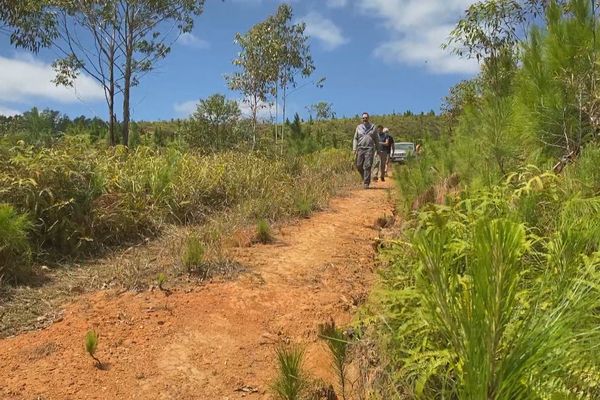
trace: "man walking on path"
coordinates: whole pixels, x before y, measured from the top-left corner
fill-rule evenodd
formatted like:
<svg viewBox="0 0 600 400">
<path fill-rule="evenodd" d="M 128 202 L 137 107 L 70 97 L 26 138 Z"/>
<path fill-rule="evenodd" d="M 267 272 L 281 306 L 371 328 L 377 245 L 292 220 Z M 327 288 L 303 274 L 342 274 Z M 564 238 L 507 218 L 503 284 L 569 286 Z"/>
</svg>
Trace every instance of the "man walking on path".
<svg viewBox="0 0 600 400">
<path fill-rule="evenodd" d="M 372 180 L 376 182 L 378 181 L 379 173 L 381 166 L 381 158 L 380 156 L 382 151 L 383 151 L 381 138 L 382 130 L 385 128 L 381 125 L 377 125 L 376 128 L 377 133 L 376 140 L 380 146 L 377 150 L 374 155 L 374 161 L 372 167 Z"/>
<path fill-rule="evenodd" d="M 389 130 L 388 128 L 384 128 L 384 133 L 387 129 L 387 133 L 389 138 L 389 144 L 387 161 L 386 170 L 385 176 L 388 176 L 388 172 L 390 167 L 391 158 L 394 154 L 395 149 L 394 148 L 394 140 L 393 136 L 389 134 Z"/>
<path fill-rule="evenodd" d="M 378 152 L 379 164 L 379 170 L 374 169 L 373 173 L 375 174 L 375 179 L 376 181 L 378 172 L 382 182 L 385 181 L 385 176 L 386 176 L 388 160 L 390 153 L 391 139 L 388 133 L 389 129 L 379 125 L 378 128 L 378 134 L 379 148 Z"/>
<path fill-rule="evenodd" d="M 355 164 L 357 169 L 361 175 L 365 189 L 369 188 L 371 180 L 371 171 L 374 153 L 379 150 L 379 146 L 378 133 L 375 125 L 369 122 L 369 114 L 365 112 L 362 115 L 362 123 L 357 126 L 353 140 L 353 150 L 355 154 Z"/>
</svg>

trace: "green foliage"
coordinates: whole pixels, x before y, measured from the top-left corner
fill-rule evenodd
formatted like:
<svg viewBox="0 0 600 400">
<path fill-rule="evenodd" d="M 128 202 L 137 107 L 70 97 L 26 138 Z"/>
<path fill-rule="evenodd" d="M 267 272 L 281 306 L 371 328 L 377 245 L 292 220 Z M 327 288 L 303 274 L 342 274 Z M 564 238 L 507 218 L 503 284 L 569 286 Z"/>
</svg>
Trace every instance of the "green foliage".
<svg viewBox="0 0 600 400">
<path fill-rule="evenodd" d="M 5 204 L 0 204 L 0 281 L 5 280 L 16 282 L 25 282 L 31 271 L 31 251 L 28 239 L 28 235 L 32 227 L 32 225 L 27 215 L 18 214 L 11 205 Z"/>
<path fill-rule="evenodd" d="M 273 236 L 271 227 L 269 223 L 266 219 L 262 219 L 257 222 L 256 228 L 256 240 L 261 243 L 265 244 L 269 243 L 273 241 Z"/>
<path fill-rule="evenodd" d="M 53 17 L 42 11 L 48 2 L 44 0 L 8 0 L 2 2 L 2 7 L 0 7 L 0 27 L 7 30 L 10 34 L 10 38 L 11 44 L 36 52 L 42 47 L 49 46 L 52 41 L 56 36 L 55 26 L 56 22 Z"/>
<path fill-rule="evenodd" d="M 256 146 L 256 129 L 258 112 L 273 96 L 277 97 L 278 92 L 277 88 L 281 86 L 285 113 L 286 89 L 290 86 L 296 86 L 296 75 L 309 76 L 315 69 L 308 44 L 308 37 L 304 35 L 305 23 L 291 24 L 293 14 L 291 6 L 287 4 L 281 4 L 278 8 L 276 13 L 255 25 L 245 34 L 236 34 L 235 41 L 242 48 L 238 56 L 232 63 L 241 69 L 226 77 L 229 88 L 242 93 L 252 112 L 253 129 L 253 146 Z"/>
<path fill-rule="evenodd" d="M 141 145 L 142 141 L 138 125 L 136 123 L 132 123 L 131 126 L 131 133 L 129 137 L 129 141 L 128 146 L 132 149 L 134 149 L 140 145 Z"/>
<path fill-rule="evenodd" d="M 453 34 L 462 51 L 483 59 L 481 75 L 452 92 L 445 111 L 451 134 L 439 141 L 426 141 L 424 153 L 396 173 L 402 201 L 414 214 L 408 218 L 406 231 L 381 254 L 391 265 L 375 298 L 385 322 L 379 334 L 392 386 L 404 390 L 409 398 L 492 399 L 588 399 L 600 397 L 600 362 L 592 354 L 600 344 L 598 325 L 600 305 L 599 245 L 600 231 L 595 222 L 600 217 L 597 132 L 598 124 L 595 22 L 588 1 L 574 0 L 566 2 L 543 2 L 483 1 L 472 6 Z M 551 158 L 569 154 L 570 162 L 558 176 L 548 171 L 555 162 Z M 460 178 L 460 191 L 444 198 L 452 177 Z M 534 7 L 545 13 L 545 19 L 531 18 Z M 518 27 L 540 23 L 545 26 L 523 31 Z"/>
<path fill-rule="evenodd" d="M 157 276 L 157 284 L 159 288 L 159 289 L 164 290 L 164 286 L 167 281 L 167 277 L 166 274 L 161 272 Z"/>
<path fill-rule="evenodd" d="M 32 238 L 38 248 L 55 248 L 62 252 L 67 253 L 85 245 L 90 232 L 86 227 L 93 216 L 91 210 L 93 201 L 101 192 L 100 182 L 95 179 L 95 162 L 90 156 L 93 151 L 88 150 L 86 143 L 70 139 L 65 146 L 38 150 L 25 146 L 9 148 L 8 156 L 0 162 L 0 200 L 13 205 L 20 212 L 28 212 L 36 225 L 36 229 L 32 232 Z"/>
<path fill-rule="evenodd" d="M 472 106 L 476 104 L 478 97 L 482 94 L 477 91 L 481 89 L 481 84 L 475 79 L 462 81 L 450 88 L 449 93 L 444 99 L 442 106 L 442 111 L 448 125 L 448 129 L 452 130 L 457 123 L 460 116 L 464 113 L 467 106 Z"/>
<path fill-rule="evenodd" d="M 384 342 L 393 364 L 398 371 L 396 385 L 407 387 L 419 398 L 525 399 L 534 398 L 593 398 L 599 394 L 596 382 L 600 372 L 600 364 L 589 352 L 600 344 L 600 335 L 596 328 L 600 303 L 597 247 L 599 230 L 591 222 L 599 215 L 598 199 L 582 199 L 562 189 L 564 182 L 552 174 L 537 172 L 530 168 L 510 176 L 505 185 L 463 193 L 461 200 L 449 206 L 440 206 L 418 213 L 415 227 L 406 233 L 406 240 L 393 245 L 383 256 L 393 261 L 392 269 L 385 273 L 386 288 L 378 295 L 386 312 L 386 326 L 392 328 L 393 335 L 385 336 Z"/>
<path fill-rule="evenodd" d="M 85 342 L 85 349 L 88 354 L 96 361 L 96 366 L 101 366 L 102 364 L 99 359 L 95 355 L 97 349 L 99 341 L 99 335 L 96 331 L 92 329 L 86 333 Z"/>
<path fill-rule="evenodd" d="M 184 133 L 186 140 L 192 147 L 197 148 L 203 152 L 212 152 L 238 148 L 242 147 L 245 141 L 245 137 L 240 124 L 241 113 L 238 103 L 233 100 L 227 100 L 222 94 L 214 94 L 206 99 L 200 100 L 194 113 L 190 119 L 184 126 Z"/>
<path fill-rule="evenodd" d="M 579 187 L 577 189 L 582 191 L 582 193 L 588 196 L 591 196 L 600 194 L 600 171 L 598 167 L 600 164 L 600 147 L 593 145 L 589 145 L 584 148 L 580 156 L 573 165 L 566 169 L 564 173 L 570 178 L 577 183 Z"/>
<path fill-rule="evenodd" d="M 548 24 L 544 30 L 532 29 L 528 42 L 523 43 L 522 66 L 516 78 L 516 90 L 517 110 L 522 129 L 533 133 L 544 146 L 544 153 L 551 155 L 561 155 L 579 147 L 590 139 L 597 112 L 595 88 L 597 87 L 596 61 L 593 55 L 597 50 L 595 35 L 595 27 L 588 1 L 574 0 L 569 2 L 570 13 L 563 14 L 560 8 L 554 4 L 549 8 L 547 15 Z"/>
<path fill-rule="evenodd" d="M 306 195 L 301 195 L 295 199 L 295 203 L 296 209 L 298 213 L 301 217 L 308 218 L 312 212 L 314 208 L 314 201 Z"/>
<path fill-rule="evenodd" d="M 315 114 L 315 119 L 318 121 L 322 120 L 335 119 L 335 113 L 333 110 L 333 104 L 321 101 L 312 105 L 307 108 L 311 116 Z"/>
<path fill-rule="evenodd" d="M 435 192 L 436 186 L 441 186 L 445 178 L 459 171 L 454 153 L 448 151 L 450 146 L 447 140 L 432 140 L 425 143 L 426 148 L 425 153 L 415 158 L 408 159 L 406 165 L 397 167 L 394 170 L 395 183 L 399 194 L 400 208 L 404 211 L 409 211 L 419 208 L 425 204 L 432 203 L 436 200 Z M 461 174 L 466 172 L 460 170 Z M 465 147 L 469 146 L 465 142 Z M 465 160 L 467 165 L 469 160 Z"/>
<path fill-rule="evenodd" d="M 187 237 L 184 243 L 183 249 L 182 260 L 182 265 L 186 268 L 188 272 L 194 271 L 200 267 L 204 261 L 205 251 L 205 247 L 198 236 L 192 234 Z"/>
<path fill-rule="evenodd" d="M 286 121 L 286 126 L 287 124 L 291 132 L 291 136 L 294 138 L 299 138 L 303 136 L 302 125 L 302 123 L 300 117 L 298 113 L 295 113 L 293 122 L 290 125 L 289 121 Z"/>
<path fill-rule="evenodd" d="M 236 152 L 202 155 L 173 148 L 153 149 L 142 145 L 128 151 L 124 147 L 106 148 L 91 146 L 84 136 L 64 136 L 52 148 L 37 148 L 22 144 L 15 146 L 0 146 L 0 202 L 10 204 L 18 214 L 27 214 L 36 227 L 29 231 L 29 241 L 34 257 L 43 260 L 90 254 L 109 246 L 140 241 L 159 233 L 166 224 L 200 223 L 215 212 L 233 211 L 250 223 L 262 218 L 270 220 L 298 214 L 297 198 L 311 199 L 313 208 L 318 208 L 335 190 L 349 183 L 352 174 L 348 151 L 322 151 L 300 157 L 265 155 L 254 153 Z"/>
<path fill-rule="evenodd" d="M 301 400 L 307 388 L 307 380 L 303 368 L 304 357 L 305 353 L 303 348 L 291 345 L 287 346 L 281 346 L 277 347 L 276 352 L 278 364 L 278 369 L 277 376 L 272 386 L 275 397 L 282 400 Z"/>
<path fill-rule="evenodd" d="M 326 341 L 327 345 L 332 357 L 332 365 L 338 379 L 342 399 L 346 400 L 347 367 L 349 352 L 349 343 L 343 331 L 335 326 L 335 322 L 333 320 L 319 326 L 319 337 Z"/>
<path fill-rule="evenodd" d="M 534 2 L 523 5 L 511 1 L 478 3 L 470 8 L 465 19 L 456 28 L 454 40 L 469 42 L 467 49 L 484 58 L 482 73 L 475 79 L 456 87 L 445 110 L 448 121 L 454 124 L 450 129 L 456 133 L 455 145 L 450 151 L 457 150 L 456 160 L 468 159 L 471 165 L 485 165 L 490 172 L 482 181 L 486 183 L 497 183 L 502 176 L 526 163 L 540 163 L 555 157 L 578 151 L 587 142 L 594 139 L 594 132 L 598 126 L 597 76 L 595 54 L 597 50 L 596 30 L 589 0 L 570 0 L 567 5 L 551 2 L 538 8 L 534 13 L 545 12 L 545 27 L 534 26 L 541 21 L 532 17 Z M 521 38 L 522 30 L 515 28 L 523 22 L 527 27 L 527 39 Z M 504 19 L 490 18 L 498 13 L 511 16 Z M 481 17 L 487 22 L 480 26 L 476 20 Z M 511 10 L 506 14 L 497 8 L 507 7 Z M 495 29 L 500 36 L 485 39 L 488 34 L 494 36 Z M 459 146 L 463 142 L 468 142 L 470 146 Z M 518 69 L 515 61 L 521 61 Z M 493 23 L 491 29 L 486 23 Z"/>
</svg>

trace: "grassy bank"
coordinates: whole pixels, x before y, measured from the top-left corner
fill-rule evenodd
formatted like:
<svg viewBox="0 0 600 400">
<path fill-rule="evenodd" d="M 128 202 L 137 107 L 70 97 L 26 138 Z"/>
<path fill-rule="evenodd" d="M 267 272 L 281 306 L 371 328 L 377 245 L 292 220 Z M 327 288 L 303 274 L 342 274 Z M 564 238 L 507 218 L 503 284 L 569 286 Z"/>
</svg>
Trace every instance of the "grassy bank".
<svg viewBox="0 0 600 400">
<path fill-rule="evenodd" d="M 140 147 L 130 151 L 120 147 L 108 149 L 97 148 L 78 138 L 66 137 L 61 143 L 49 148 L 38 148 L 22 145 L 0 148 L 0 202 L 2 206 L 0 233 L 2 251 L 12 256 L 2 258 L 2 274 L 6 281 L 26 281 L 29 270 L 29 261 L 48 262 L 63 260 L 67 257 L 92 255 L 108 248 L 139 242 L 157 235 L 168 225 L 204 224 L 218 214 L 235 214 L 238 221 L 252 224 L 261 218 L 271 222 L 284 217 L 303 216 L 324 205 L 330 195 L 347 183 L 352 170 L 348 151 L 325 150 L 300 157 L 286 157 L 266 156 L 255 153 L 229 152 L 203 156 L 174 149 L 155 149 Z"/>
<path fill-rule="evenodd" d="M 600 363 L 595 353 L 600 344 L 600 333 L 597 328 L 600 321 L 600 257 L 598 251 L 600 232 L 595 222 L 600 218 L 600 199 L 587 191 L 588 186 L 576 171 L 559 176 L 528 166 L 511 175 L 502 183 L 480 190 L 464 185 L 461 191 L 446 197 L 441 205 L 429 203 L 412 212 L 401 236 L 382 251 L 381 256 L 388 266 L 382 273 L 381 284 L 372 297 L 372 314 L 378 322 L 377 335 L 386 368 L 381 386 L 383 393 L 408 398 L 494 399 L 597 398 L 600 394 Z M 577 164 L 587 164 L 598 150 L 590 149 Z M 416 165 L 413 172 L 405 171 L 406 176 L 420 173 Z"/>
</svg>

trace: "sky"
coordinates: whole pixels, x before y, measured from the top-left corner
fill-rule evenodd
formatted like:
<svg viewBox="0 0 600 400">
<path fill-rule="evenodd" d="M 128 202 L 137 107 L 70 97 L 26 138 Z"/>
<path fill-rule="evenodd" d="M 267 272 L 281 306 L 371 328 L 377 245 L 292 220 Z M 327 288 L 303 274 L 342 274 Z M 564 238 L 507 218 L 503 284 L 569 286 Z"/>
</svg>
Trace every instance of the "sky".
<svg viewBox="0 0 600 400">
<path fill-rule="evenodd" d="M 304 118 L 308 117 L 307 106 L 323 101 L 329 103 L 338 117 L 350 117 L 366 111 L 375 114 L 439 111 L 443 99 L 451 86 L 476 74 L 479 68 L 474 61 L 459 58 L 440 48 L 455 24 L 474 0 L 289 0 L 294 12 L 293 23 L 304 21 L 316 69 L 311 77 L 299 81 L 296 89 L 291 89 L 287 97 L 287 115 L 297 112 Z M 223 93 L 230 99 L 239 101 L 243 111 L 248 112 L 241 95 L 228 89 L 224 77 L 237 69 L 231 63 L 240 50 L 233 40 L 236 32 L 245 33 L 254 25 L 274 13 L 282 0 L 207 0 L 204 13 L 196 18 L 193 31 L 180 37 L 167 57 L 159 63 L 154 71 L 144 77 L 132 93 L 132 119 L 137 120 L 163 120 L 189 117 L 198 101 L 216 93 Z M 0 33 L 0 114 L 11 115 L 36 107 L 58 110 L 72 117 L 83 115 L 108 119 L 102 88 L 89 76 L 81 75 L 73 88 L 57 87 L 52 83 L 53 73 L 51 63 L 57 55 L 56 50 L 46 49 L 35 55 L 12 47 L 7 36 Z M 262 113 L 266 119 L 275 117 L 273 108 L 265 108 Z M 315 82 L 325 77 L 323 88 L 316 87 Z"/>
</svg>

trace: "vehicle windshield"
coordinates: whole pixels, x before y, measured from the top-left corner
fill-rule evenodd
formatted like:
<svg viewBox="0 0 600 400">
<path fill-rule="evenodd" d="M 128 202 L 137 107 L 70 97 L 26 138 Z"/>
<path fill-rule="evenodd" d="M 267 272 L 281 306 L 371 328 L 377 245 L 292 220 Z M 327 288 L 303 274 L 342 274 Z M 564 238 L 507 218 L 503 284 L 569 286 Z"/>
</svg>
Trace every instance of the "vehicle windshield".
<svg viewBox="0 0 600 400">
<path fill-rule="evenodd" d="M 396 143 L 394 144 L 394 148 L 396 151 L 401 150 L 403 150 L 409 152 L 414 152 L 415 148 L 415 147 L 414 143 L 402 142 L 400 143 Z"/>
</svg>

